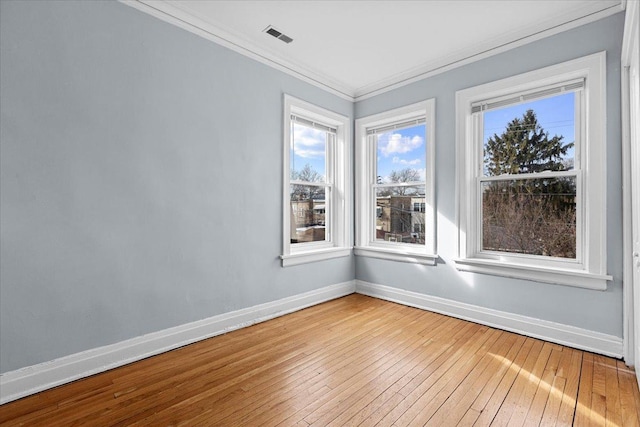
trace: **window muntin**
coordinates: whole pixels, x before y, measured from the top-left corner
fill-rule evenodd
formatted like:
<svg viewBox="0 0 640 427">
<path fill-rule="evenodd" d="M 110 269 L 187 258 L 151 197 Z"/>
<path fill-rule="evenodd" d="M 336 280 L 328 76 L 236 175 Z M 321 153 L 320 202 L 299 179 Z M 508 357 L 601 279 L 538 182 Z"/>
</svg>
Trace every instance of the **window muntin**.
<svg viewBox="0 0 640 427">
<path fill-rule="evenodd" d="M 477 142 L 482 144 L 481 171 L 478 181 L 480 225 L 479 252 L 487 254 L 495 253 L 525 255 L 578 260 L 583 251 L 578 246 L 578 229 L 583 211 L 582 200 L 577 190 L 581 183 L 579 158 L 576 154 L 580 148 L 580 127 L 583 95 L 580 89 L 529 101 L 503 105 L 490 110 L 475 113 L 478 124 Z"/>
</svg>

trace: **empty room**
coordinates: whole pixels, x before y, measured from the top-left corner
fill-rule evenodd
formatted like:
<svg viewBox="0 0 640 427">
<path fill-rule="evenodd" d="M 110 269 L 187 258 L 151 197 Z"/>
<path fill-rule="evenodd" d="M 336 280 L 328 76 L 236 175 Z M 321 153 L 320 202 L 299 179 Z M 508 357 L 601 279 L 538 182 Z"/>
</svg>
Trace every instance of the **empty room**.
<svg viewBox="0 0 640 427">
<path fill-rule="evenodd" d="M 221 1 L 191 0 L 0 0 L 0 425 L 61 426 L 81 425 L 316 426 L 468 426 L 565 425 L 640 426 L 640 394 L 636 369 L 640 360 L 640 4 L 637 0 Z"/>
</svg>

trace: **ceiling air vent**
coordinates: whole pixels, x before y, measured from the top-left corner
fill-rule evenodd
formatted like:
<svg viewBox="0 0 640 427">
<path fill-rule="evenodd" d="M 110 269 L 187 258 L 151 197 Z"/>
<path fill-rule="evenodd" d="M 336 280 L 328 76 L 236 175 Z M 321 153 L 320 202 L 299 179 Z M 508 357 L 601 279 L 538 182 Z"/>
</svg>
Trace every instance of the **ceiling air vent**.
<svg viewBox="0 0 640 427">
<path fill-rule="evenodd" d="M 269 26 L 263 31 L 270 35 L 288 44 L 292 42 L 293 40 L 292 38 L 288 36 L 277 30 L 271 26 Z"/>
</svg>

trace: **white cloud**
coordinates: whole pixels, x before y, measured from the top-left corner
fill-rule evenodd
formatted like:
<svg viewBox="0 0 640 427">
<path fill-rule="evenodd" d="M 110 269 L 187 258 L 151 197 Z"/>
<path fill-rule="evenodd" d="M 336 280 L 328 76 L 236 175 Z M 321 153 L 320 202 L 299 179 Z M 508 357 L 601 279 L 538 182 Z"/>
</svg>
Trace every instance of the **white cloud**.
<svg viewBox="0 0 640 427">
<path fill-rule="evenodd" d="M 409 166 L 413 166 L 417 165 L 421 163 L 421 159 L 417 158 L 412 160 L 400 159 L 399 157 L 395 156 L 394 156 L 392 160 L 392 163 L 397 164 Z"/>
<path fill-rule="evenodd" d="M 296 147 L 295 151 L 295 155 L 302 158 L 324 158 L 325 154 L 325 150 L 319 150 L 303 149 L 299 147 Z"/>
<path fill-rule="evenodd" d="M 424 143 L 424 139 L 420 136 L 417 135 L 412 138 L 395 133 L 393 134 L 386 134 L 381 136 L 378 142 L 378 150 L 386 157 L 392 154 L 397 153 L 401 154 L 412 151 L 419 147 Z"/>
<path fill-rule="evenodd" d="M 292 147 L 296 156 L 306 158 L 323 158 L 325 155 L 325 150 L 326 132 L 304 126 L 296 125 L 293 128 L 294 137 L 292 143 Z"/>
</svg>

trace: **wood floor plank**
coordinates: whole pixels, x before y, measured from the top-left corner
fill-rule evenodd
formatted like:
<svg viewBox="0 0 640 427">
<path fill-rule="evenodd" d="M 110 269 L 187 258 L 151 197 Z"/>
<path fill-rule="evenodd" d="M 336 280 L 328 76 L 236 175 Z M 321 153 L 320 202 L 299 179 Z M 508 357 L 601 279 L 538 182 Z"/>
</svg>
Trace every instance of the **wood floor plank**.
<svg viewBox="0 0 640 427">
<path fill-rule="evenodd" d="M 595 427 L 604 427 L 606 424 L 606 397 L 597 393 L 592 393 L 592 403 L 590 417 L 589 421 L 590 421 L 589 425 Z"/>
<path fill-rule="evenodd" d="M 619 380 L 620 396 L 620 402 L 622 423 L 620 424 L 627 426 L 640 426 L 640 420 L 637 415 L 639 415 L 633 392 L 634 384 L 636 381 L 635 375 L 627 370 L 626 367 L 620 367 L 617 371 Z"/>
<path fill-rule="evenodd" d="M 184 426 L 200 425 L 213 426 L 422 426 L 555 425 L 640 427 L 640 396 L 634 370 L 620 361 L 370 297 L 354 294 L 184 347 L 0 406 L 0 426 L 154 426 L 161 425 Z"/>
<path fill-rule="evenodd" d="M 536 358 L 535 363 L 530 371 L 524 370 L 523 375 L 519 378 L 520 382 L 516 384 L 512 388 L 511 392 L 513 396 L 514 407 L 511 415 L 507 423 L 510 426 L 520 426 L 524 424 L 527 415 L 533 402 L 534 397 L 539 385 L 545 369 L 549 361 L 552 351 L 552 347 L 549 343 L 544 343 L 540 352 Z M 515 386 L 520 388 L 516 394 L 515 390 Z"/>
<path fill-rule="evenodd" d="M 620 397 L 618 379 L 617 365 L 614 360 L 608 358 L 604 360 L 607 367 L 605 380 L 606 394 L 605 400 L 606 404 L 606 426 L 618 426 L 622 424 L 622 414 L 620 402 Z"/>
<path fill-rule="evenodd" d="M 636 409 L 640 419 L 640 391 L 638 387 L 632 387 L 633 391 L 634 399 L 636 405 Z M 634 376 L 634 380 L 633 382 L 637 384 L 637 380 L 635 372 L 632 372 L 633 378 Z"/>
<path fill-rule="evenodd" d="M 594 355 L 594 357 L 592 391 L 592 398 L 590 418 L 590 426 L 606 426 L 606 375 L 607 367 L 604 356 Z"/>
<path fill-rule="evenodd" d="M 540 426 L 555 426 L 562 402 L 562 398 L 566 384 L 566 379 L 560 376 L 555 376 L 551 387 L 551 391 L 549 394 L 540 424 Z"/>
<path fill-rule="evenodd" d="M 576 409 L 576 405 L 578 393 L 578 389 L 582 360 L 582 352 L 572 349 L 566 349 L 571 355 L 567 365 L 563 365 L 561 360 L 558 370 L 558 375 L 564 375 L 566 382 L 557 421 L 555 426 L 568 426 L 572 425 Z"/>
<path fill-rule="evenodd" d="M 593 377 L 594 361 L 593 354 L 589 353 L 584 353 L 581 369 L 581 375 L 579 387 L 578 398 L 576 409 L 576 414 L 574 418 L 574 425 L 578 427 L 584 427 L 589 426 L 591 413 L 591 401 L 593 390 Z"/>
</svg>

